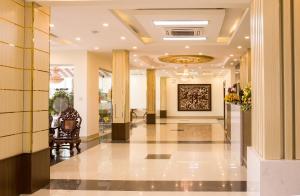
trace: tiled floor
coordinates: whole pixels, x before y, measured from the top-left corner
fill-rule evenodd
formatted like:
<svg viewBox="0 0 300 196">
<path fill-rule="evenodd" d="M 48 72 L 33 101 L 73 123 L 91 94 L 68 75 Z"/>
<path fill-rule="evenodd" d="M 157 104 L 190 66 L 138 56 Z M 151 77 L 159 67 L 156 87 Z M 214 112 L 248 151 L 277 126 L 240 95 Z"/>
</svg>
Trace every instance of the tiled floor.
<svg viewBox="0 0 300 196">
<path fill-rule="evenodd" d="M 166 196 L 171 194 L 177 196 L 185 195 L 216 196 L 243 196 L 247 195 L 246 188 L 246 169 L 240 166 L 240 162 L 239 151 L 235 149 L 229 144 L 224 141 L 224 132 L 222 123 L 214 119 L 169 119 L 155 125 L 150 125 L 140 124 L 131 130 L 131 140 L 127 143 L 112 143 L 108 140 L 77 155 L 68 160 L 56 164 L 51 167 L 51 184 L 48 186 L 32 195 L 38 196 L 43 195 L 59 196 L 66 195 L 103 195 L 110 196 L 133 195 L 131 196 L 144 195 L 148 196 L 157 195 Z M 173 131 L 178 129 L 182 131 Z"/>
</svg>

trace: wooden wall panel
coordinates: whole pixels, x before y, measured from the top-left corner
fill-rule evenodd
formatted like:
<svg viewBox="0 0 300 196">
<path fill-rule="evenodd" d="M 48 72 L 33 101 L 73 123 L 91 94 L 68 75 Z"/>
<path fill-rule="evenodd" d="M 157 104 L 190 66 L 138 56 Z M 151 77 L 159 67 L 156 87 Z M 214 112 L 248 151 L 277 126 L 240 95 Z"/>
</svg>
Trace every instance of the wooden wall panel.
<svg viewBox="0 0 300 196">
<path fill-rule="evenodd" d="M 295 65 L 294 63 L 295 73 L 294 77 L 295 79 L 295 87 L 294 85 L 295 93 L 295 124 L 295 146 L 296 150 L 295 154 L 297 159 L 300 159 L 300 108 L 300 103 L 299 99 L 300 95 L 300 11 L 299 13 L 300 7 L 300 1 L 298 0 L 294 0 L 294 34 L 294 57 Z"/>
<path fill-rule="evenodd" d="M 265 159 L 281 159 L 283 155 L 282 120 L 282 107 L 281 84 L 282 79 L 281 74 L 281 69 L 280 28 L 280 11 L 279 0 L 253 0 L 251 6 L 251 42 L 253 55 L 252 56 L 252 67 L 253 111 L 252 115 L 253 119 L 252 123 L 253 145 L 257 152 Z"/>
</svg>

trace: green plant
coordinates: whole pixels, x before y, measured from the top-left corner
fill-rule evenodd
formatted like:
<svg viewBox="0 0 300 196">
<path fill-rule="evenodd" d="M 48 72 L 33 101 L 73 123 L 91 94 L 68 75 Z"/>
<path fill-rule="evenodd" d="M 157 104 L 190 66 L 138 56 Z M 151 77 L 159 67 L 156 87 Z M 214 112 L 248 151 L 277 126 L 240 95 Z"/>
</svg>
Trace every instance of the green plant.
<svg viewBox="0 0 300 196">
<path fill-rule="evenodd" d="M 63 97 L 68 99 L 68 104 L 73 107 L 73 102 L 74 98 L 73 93 L 69 93 L 64 90 L 63 90 L 59 89 L 61 90 L 56 90 L 56 91 L 52 97 L 50 98 L 49 99 L 49 108 L 48 108 L 50 116 L 51 115 L 55 115 L 59 113 L 55 111 L 53 107 L 53 102 L 54 104 L 55 99 L 60 97 L 61 98 Z"/>
</svg>

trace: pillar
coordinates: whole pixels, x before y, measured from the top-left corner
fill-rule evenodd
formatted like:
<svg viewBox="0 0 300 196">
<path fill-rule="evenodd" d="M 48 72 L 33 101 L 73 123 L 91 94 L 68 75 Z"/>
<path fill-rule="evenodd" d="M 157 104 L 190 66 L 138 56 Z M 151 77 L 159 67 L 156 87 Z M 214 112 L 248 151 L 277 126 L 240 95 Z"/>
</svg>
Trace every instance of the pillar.
<svg viewBox="0 0 300 196">
<path fill-rule="evenodd" d="M 155 94 L 156 88 L 156 83 L 155 70 L 153 69 L 147 69 L 147 118 L 146 120 L 147 124 L 155 124 L 156 122 L 156 92 Z"/>
<path fill-rule="evenodd" d="M 112 98 L 113 112 L 112 135 L 112 141 L 125 141 L 129 140 L 130 117 L 129 106 L 129 51 L 125 50 L 113 50 L 112 74 Z"/>
<path fill-rule="evenodd" d="M 49 30 L 50 10 L 46 7 L 41 6 L 34 3 L 26 3 L 22 0 L 17 1 L 3 0 L 1 3 L 1 10 L 5 10 L 0 13 L 1 32 L 0 39 L 0 78 L 3 78 L 0 82 L 0 145 L 2 150 L 0 153 L 0 171 L 1 175 L 0 184 L 0 195 L 10 195 L 29 194 L 43 187 L 49 183 L 50 175 L 49 145 L 48 141 L 49 135 L 48 105 L 49 83 Z"/>
<path fill-rule="evenodd" d="M 167 118 L 167 78 L 165 77 L 161 77 L 160 80 L 160 118 Z"/>
<path fill-rule="evenodd" d="M 24 179 L 25 185 L 24 193 L 31 193 L 48 183 L 50 177 L 49 152 L 49 131 L 48 108 L 49 86 L 49 67 L 50 53 L 49 38 L 50 10 L 46 7 L 41 6 L 35 3 L 25 3 L 25 35 L 24 58 L 24 114 L 23 127 L 24 131 L 23 138 L 23 153 L 27 153 L 25 160 L 28 161 L 28 168 L 23 168 L 24 170 L 29 169 L 31 173 L 28 173 L 27 180 Z"/>
<path fill-rule="evenodd" d="M 251 41 L 252 49 L 251 53 L 252 89 L 252 147 L 248 149 L 248 158 L 247 162 L 248 178 L 248 189 L 259 192 L 259 196 L 280 195 L 294 195 L 300 193 L 300 188 L 297 183 L 300 179 L 300 154 L 299 127 L 297 128 L 297 122 L 299 126 L 299 104 L 298 98 L 299 94 L 299 60 L 298 58 L 299 44 L 299 13 L 300 5 L 298 0 L 285 1 L 279 0 L 252 0 L 251 5 Z"/>
</svg>

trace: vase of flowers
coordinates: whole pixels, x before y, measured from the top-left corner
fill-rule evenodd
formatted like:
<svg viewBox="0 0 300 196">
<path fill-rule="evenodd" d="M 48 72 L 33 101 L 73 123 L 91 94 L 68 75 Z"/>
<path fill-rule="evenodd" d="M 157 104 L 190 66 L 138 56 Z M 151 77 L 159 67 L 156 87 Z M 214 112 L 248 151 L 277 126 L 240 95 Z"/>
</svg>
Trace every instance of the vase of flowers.
<svg viewBox="0 0 300 196">
<path fill-rule="evenodd" d="M 251 87 L 252 86 L 248 85 L 242 90 L 241 101 L 241 107 L 242 111 L 246 112 L 247 111 L 251 110 L 252 105 L 251 102 Z"/>
</svg>

